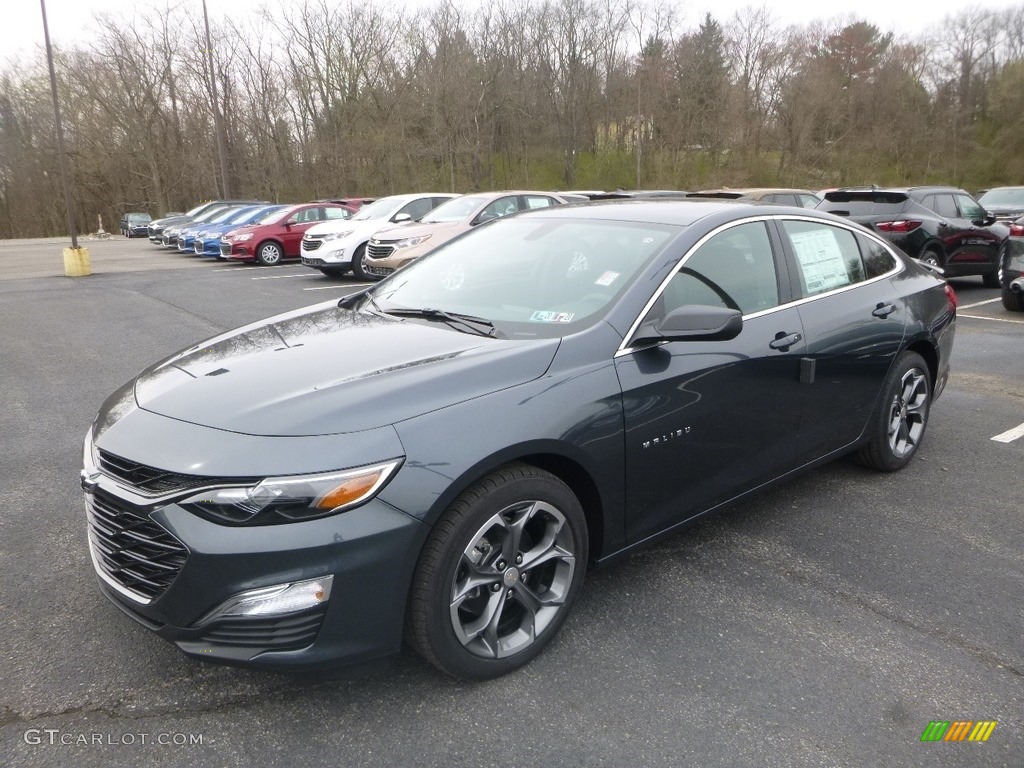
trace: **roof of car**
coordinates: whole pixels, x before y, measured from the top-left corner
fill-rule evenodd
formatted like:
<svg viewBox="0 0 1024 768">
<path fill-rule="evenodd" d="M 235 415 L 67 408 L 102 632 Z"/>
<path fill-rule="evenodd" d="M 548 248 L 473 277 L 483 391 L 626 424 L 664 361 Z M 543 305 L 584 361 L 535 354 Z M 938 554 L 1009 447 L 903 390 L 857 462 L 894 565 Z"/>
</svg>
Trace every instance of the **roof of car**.
<svg viewBox="0 0 1024 768">
<path fill-rule="evenodd" d="M 595 201 L 586 205 L 536 209 L 527 213 L 532 217 L 595 219 L 671 224 L 688 226 L 706 217 L 718 214 L 733 213 L 737 219 L 746 214 L 765 216 L 765 207 L 744 201 L 715 199 L 686 199 L 641 199 Z M 789 212 L 803 216 L 814 214 L 812 210 L 786 206 L 773 206 L 772 214 L 782 214 Z"/>
<path fill-rule="evenodd" d="M 722 187 L 724 188 L 706 190 L 690 193 L 690 197 L 706 195 L 717 195 L 724 196 L 734 194 L 738 196 L 744 195 L 749 196 L 756 196 L 768 194 L 809 194 L 814 195 L 815 193 L 807 189 L 762 187 L 758 188 L 736 188 Z"/>
</svg>

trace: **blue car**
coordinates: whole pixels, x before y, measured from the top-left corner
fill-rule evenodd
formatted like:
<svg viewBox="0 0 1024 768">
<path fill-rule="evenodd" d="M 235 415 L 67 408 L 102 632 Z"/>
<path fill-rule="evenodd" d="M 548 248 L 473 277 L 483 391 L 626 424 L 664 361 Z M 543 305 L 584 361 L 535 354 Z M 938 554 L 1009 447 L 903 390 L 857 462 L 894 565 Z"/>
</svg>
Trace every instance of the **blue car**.
<svg viewBox="0 0 1024 768">
<path fill-rule="evenodd" d="M 194 222 L 182 227 L 178 235 L 176 243 L 178 251 L 182 253 L 193 253 L 195 235 L 211 226 L 225 223 L 244 210 L 252 209 L 255 205 L 247 204 L 245 205 L 231 205 L 213 216 L 206 222 Z"/>
<path fill-rule="evenodd" d="M 265 205 L 249 206 L 235 212 L 233 216 L 222 222 L 213 222 L 200 228 L 194 237 L 192 246 L 193 252 L 197 255 L 221 258 L 220 240 L 222 236 L 233 229 L 258 222 L 263 218 L 284 208 L 284 205 Z"/>
</svg>

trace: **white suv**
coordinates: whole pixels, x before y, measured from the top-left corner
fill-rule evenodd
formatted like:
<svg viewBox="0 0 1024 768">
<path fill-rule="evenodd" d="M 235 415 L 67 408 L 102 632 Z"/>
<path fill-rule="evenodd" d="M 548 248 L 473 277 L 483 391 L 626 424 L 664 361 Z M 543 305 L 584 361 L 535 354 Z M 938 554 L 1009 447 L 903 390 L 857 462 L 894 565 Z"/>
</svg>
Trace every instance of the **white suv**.
<svg viewBox="0 0 1024 768">
<path fill-rule="evenodd" d="M 349 219 L 330 221 L 315 225 L 306 231 L 301 242 L 301 259 L 303 264 L 317 270 L 330 277 L 338 277 L 350 271 L 360 280 L 371 280 L 375 279 L 363 270 L 363 262 L 367 241 L 378 231 L 396 224 L 416 221 L 439 205 L 459 195 L 450 193 L 426 193 L 389 196 L 378 200 L 362 208 Z"/>
</svg>

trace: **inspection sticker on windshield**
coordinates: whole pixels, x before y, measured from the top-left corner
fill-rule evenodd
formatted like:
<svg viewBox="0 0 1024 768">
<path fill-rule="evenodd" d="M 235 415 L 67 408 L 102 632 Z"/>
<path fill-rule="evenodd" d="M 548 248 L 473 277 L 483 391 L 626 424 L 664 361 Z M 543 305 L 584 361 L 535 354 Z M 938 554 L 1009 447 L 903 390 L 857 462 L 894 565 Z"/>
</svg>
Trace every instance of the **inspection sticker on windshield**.
<svg viewBox="0 0 1024 768">
<path fill-rule="evenodd" d="M 612 271 L 606 271 L 598 277 L 594 284 L 604 286 L 610 286 L 620 275 L 620 273 Z"/>
<path fill-rule="evenodd" d="M 574 313 L 547 311 L 536 311 L 530 316 L 530 321 L 545 322 L 566 323 L 570 322 L 574 316 Z"/>
</svg>

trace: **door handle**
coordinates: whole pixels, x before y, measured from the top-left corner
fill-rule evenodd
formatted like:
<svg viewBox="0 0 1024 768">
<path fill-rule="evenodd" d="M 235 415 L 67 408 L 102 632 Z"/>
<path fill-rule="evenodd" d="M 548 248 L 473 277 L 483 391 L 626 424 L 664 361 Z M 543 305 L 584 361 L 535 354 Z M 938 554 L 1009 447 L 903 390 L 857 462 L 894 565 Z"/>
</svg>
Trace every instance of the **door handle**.
<svg viewBox="0 0 1024 768">
<path fill-rule="evenodd" d="M 883 319 L 886 318 L 891 314 L 896 311 L 896 304 L 889 304 L 879 303 L 872 312 L 872 316 Z"/>
<path fill-rule="evenodd" d="M 774 339 L 769 344 L 770 348 L 782 351 L 788 351 L 788 348 L 802 339 L 801 334 L 797 333 L 786 334 L 785 332 L 779 332 Z"/>
</svg>

